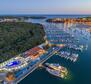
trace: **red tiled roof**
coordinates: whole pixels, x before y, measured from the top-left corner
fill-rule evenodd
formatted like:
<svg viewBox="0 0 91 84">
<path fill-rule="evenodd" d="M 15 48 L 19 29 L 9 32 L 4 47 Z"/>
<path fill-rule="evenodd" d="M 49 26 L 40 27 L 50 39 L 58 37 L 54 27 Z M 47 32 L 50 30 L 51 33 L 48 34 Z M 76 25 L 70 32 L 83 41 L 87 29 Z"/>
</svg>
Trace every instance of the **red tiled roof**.
<svg viewBox="0 0 91 84">
<path fill-rule="evenodd" d="M 33 56 L 37 55 L 39 50 L 41 50 L 43 49 L 39 47 L 35 47 L 30 50 L 26 52 L 27 56 L 29 56 L 33 55 Z"/>
</svg>

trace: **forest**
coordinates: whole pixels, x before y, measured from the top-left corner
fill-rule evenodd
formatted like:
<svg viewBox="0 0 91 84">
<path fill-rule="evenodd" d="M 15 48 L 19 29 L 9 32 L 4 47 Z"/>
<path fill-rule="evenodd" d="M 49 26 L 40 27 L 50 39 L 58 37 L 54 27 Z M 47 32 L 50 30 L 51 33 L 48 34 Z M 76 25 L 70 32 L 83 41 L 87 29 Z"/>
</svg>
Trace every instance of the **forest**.
<svg viewBox="0 0 91 84">
<path fill-rule="evenodd" d="M 0 62 L 2 62 L 11 58 L 19 54 L 24 52 L 25 51 L 32 48 L 33 47 L 38 45 L 44 42 L 44 38 L 45 32 L 44 34 L 43 26 L 41 24 L 37 24 L 22 22 L 2 22 L 4 23 L 0 23 Z"/>
</svg>

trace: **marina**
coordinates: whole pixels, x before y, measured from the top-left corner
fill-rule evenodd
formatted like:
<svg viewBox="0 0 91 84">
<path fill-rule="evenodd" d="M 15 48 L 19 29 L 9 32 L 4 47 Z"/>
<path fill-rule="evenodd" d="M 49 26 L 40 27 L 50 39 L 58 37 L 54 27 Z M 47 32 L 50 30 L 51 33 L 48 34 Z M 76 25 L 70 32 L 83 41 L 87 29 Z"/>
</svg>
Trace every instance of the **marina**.
<svg viewBox="0 0 91 84">
<path fill-rule="evenodd" d="M 45 50 L 39 46 L 37 46 L 18 55 L 17 54 L 17 58 L 13 58 L 7 61 L 2 64 L 1 63 L 0 69 L 1 71 L 5 70 L 3 71 L 14 71 L 15 75 L 15 80 L 13 82 L 17 83 L 21 83 L 23 81 L 35 71 L 36 71 L 37 68 L 44 63 L 49 60 L 51 60 L 52 57 L 53 59 L 56 54 L 59 57 L 55 58 L 55 59 L 59 58 L 61 62 L 62 58 L 63 58 L 67 60 L 72 60 L 70 61 L 75 62 L 80 59 L 77 58 L 80 58 L 80 54 L 78 53 L 82 53 L 86 50 L 88 50 L 88 48 L 87 39 L 82 38 L 85 40 L 86 44 L 85 44 L 82 42 L 81 41 L 77 36 L 78 35 L 74 35 L 78 32 L 73 33 L 71 29 L 67 30 L 63 28 L 65 27 L 59 27 L 60 25 L 53 23 L 55 24 L 47 23 L 40 23 L 44 25 L 44 29 L 46 34 L 45 38 L 46 42 L 50 47 L 48 50 Z M 53 70 L 50 69 L 52 68 L 46 68 L 46 72 L 47 71 L 51 74 L 55 76 L 61 77 L 60 76 L 62 77 L 60 78 L 64 78 L 65 74 L 65 73 L 64 73 L 61 75 L 59 75 L 60 72 Z M 68 72 L 67 71 L 66 66 L 65 68 L 63 71 L 63 73 L 65 69 L 66 70 L 66 72 Z M 64 50 L 64 48 L 66 49 L 68 50 Z M 61 26 L 63 26 L 62 24 Z M 66 73 L 66 75 L 68 74 Z M 55 63 L 55 60 L 54 61 Z M 54 65 L 55 67 L 55 64 Z M 8 68 L 9 67 L 11 68 Z"/>
<path fill-rule="evenodd" d="M 0 84 L 91 84 L 91 0 L 1 0 L 0 3 Z"/>
<path fill-rule="evenodd" d="M 90 57 L 90 55 L 87 55 L 87 54 L 83 54 L 86 49 L 86 52 L 88 52 L 89 49 L 88 49 L 90 44 L 87 43 L 88 40 L 87 39 L 90 39 L 90 33 L 87 32 L 87 31 L 84 32 L 84 34 L 81 34 L 80 30 L 76 30 L 77 32 L 73 32 L 73 30 L 75 30 L 76 28 L 75 29 L 74 28 L 73 29 L 71 28 L 71 29 L 68 29 L 68 26 L 66 26 L 67 28 L 66 29 L 64 29 L 64 24 L 62 23 L 62 24 L 56 24 L 55 23 L 53 24 L 53 23 L 50 23 L 48 24 L 48 23 L 43 23 L 41 22 L 41 20 L 40 21 L 35 21 L 33 20 L 33 22 L 35 22 L 35 23 L 38 22 L 38 23 L 42 23 L 44 25 L 45 33 L 46 33 L 47 40 L 50 44 L 53 44 L 53 45 L 55 44 L 59 46 L 61 46 L 64 45 L 64 46 L 67 50 L 70 50 L 71 49 L 73 52 L 72 53 L 70 52 L 71 53 L 71 56 L 67 56 L 65 55 L 66 58 L 63 57 L 61 57 L 62 55 L 58 55 L 57 56 L 55 54 L 52 56 L 53 57 L 47 60 L 46 62 L 48 62 L 48 63 L 56 63 L 59 62 L 60 64 L 66 65 L 67 68 L 69 68 L 70 67 L 70 69 L 72 70 L 75 75 L 77 75 L 75 78 L 75 79 L 79 80 L 79 77 L 78 76 L 80 76 L 80 80 L 83 80 L 84 79 L 84 81 L 87 81 L 87 84 L 89 84 L 88 81 L 90 81 L 90 78 L 87 79 L 87 78 L 84 79 L 84 75 L 86 76 L 85 72 L 86 70 L 89 72 L 90 72 L 87 70 L 87 68 L 85 68 L 87 65 L 83 63 L 83 60 L 85 60 L 88 59 L 87 56 L 89 56 Z M 20 82 L 20 84 L 22 84 L 23 82 L 28 81 L 27 79 L 28 79 L 29 77 L 32 77 L 32 79 L 30 79 L 31 82 L 37 84 L 37 82 L 34 82 L 34 80 L 38 78 L 38 81 L 40 81 L 43 82 L 41 84 L 44 83 L 44 81 L 45 81 L 45 84 L 47 83 L 53 83 L 53 84 L 56 84 L 56 83 L 59 84 L 62 83 L 62 84 L 77 84 L 77 83 L 80 84 L 80 82 L 78 82 L 76 83 L 72 80 L 69 83 L 64 81 L 62 79 L 56 79 L 55 77 L 54 78 L 52 76 L 50 76 L 50 74 L 47 74 L 47 72 L 44 71 L 44 69 L 43 70 L 41 69 L 40 70 L 36 70 L 36 72 L 33 72 L 33 75 L 35 75 L 36 77 L 34 77 L 32 75 L 29 75 L 27 78 L 25 78 L 26 79 Z M 67 64 L 64 59 L 68 59 L 73 61 L 74 58 L 74 62 L 76 62 L 77 61 L 77 63 L 75 63 L 75 67 L 74 64 L 70 63 L 67 62 Z M 61 54 L 62 51 L 65 52 L 69 53 L 69 51 L 66 51 L 66 50 L 65 51 L 61 49 L 59 52 L 60 52 L 60 54 Z M 80 72 L 79 75 L 76 74 L 78 73 L 78 70 L 84 71 L 84 73 L 82 73 Z M 68 40 L 66 41 L 67 37 L 68 37 L 68 39 L 69 39 L 69 37 L 70 36 L 69 33 L 71 34 L 71 37 L 70 40 Z M 38 75 L 40 75 L 40 74 L 44 76 L 42 78 L 39 78 L 39 76 Z M 86 32 L 87 38 L 85 39 L 83 37 L 86 37 L 84 36 Z M 78 36 L 81 35 L 82 38 L 83 38 L 83 40 L 81 40 L 81 38 Z M 84 64 L 85 67 L 83 67 L 81 66 L 82 63 Z M 62 41 L 61 38 L 63 39 L 64 42 L 62 43 Z M 51 80 L 49 80 L 46 77 L 50 77 L 49 79 Z M 48 82 L 47 81 L 45 81 L 45 79 L 48 80 Z M 83 81 L 81 83 L 85 84 Z M 78 70 L 75 68 L 78 67 Z M 63 29 L 65 33 L 63 33 Z M 79 63 L 79 67 L 78 67 L 78 63 Z M 84 31 L 84 30 L 81 30 L 81 31 Z M 62 45 L 60 45 L 60 42 Z M 69 67 L 68 67 L 68 64 L 69 64 Z M 76 25 L 74 24 L 73 26 Z M 72 58 L 70 57 L 73 56 Z M 62 36 L 64 37 L 62 38 Z M 74 38 L 75 40 L 73 40 Z M 69 45 L 67 45 L 69 43 Z M 85 59 L 85 57 L 87 58 Z M 79 67 L 81 67 L 81 69 Z M 83 76 L 82 78 L 81 76 Z M 79 54 L 78 54 L 79 51 Z M 64 59 L 61 58 L 64 58 Z M 79 61 L 80 58 L 80 61 Z M 57 28 L 57 27 L 59 27 Z M 60 29 L 61 28 L 61 30 Z M 62 32 L 61 31 L 62 30 Z M 55 31 L 57 31 L 55 32 Z M 84 43 L 84 42 L 86 42 Z M 65 43 L 63 44 L 63 43 Z M 83 43 L 81 44 L 81 43 Z M 65 45 L 65 44 L 67 44 Z M 83 53 L 81 54 L 81 53 Z M 83 59 L 81 60 L 81 59 Z M 36 74 L 38 74 L 36 75 Z M 59 83 L 59 82 L 61 82 Z M 69 25 L 70 26 L 70 25 Z M 61 32 L 61 33 L 60 32 Z M 66 33 L 67 32 L 67 33 Z M 63 33 L 63 34 L 62 33 Z M 75 38 L 76 38 L 76 39 Z M 90 59 L 89 59 L 90 60 Z M 77 61 L 78 60 L 78 61 Z M 74 72 L 75 72 L 75 73 Z M 47 75 L 46 74 L 47 74 Z M 48 75 L 48 76 L 47 76 Z M 52 77 L 52 78 L 51 78 Z M 58 81 L 58 82 L 57 82 Z"/>
</svg>

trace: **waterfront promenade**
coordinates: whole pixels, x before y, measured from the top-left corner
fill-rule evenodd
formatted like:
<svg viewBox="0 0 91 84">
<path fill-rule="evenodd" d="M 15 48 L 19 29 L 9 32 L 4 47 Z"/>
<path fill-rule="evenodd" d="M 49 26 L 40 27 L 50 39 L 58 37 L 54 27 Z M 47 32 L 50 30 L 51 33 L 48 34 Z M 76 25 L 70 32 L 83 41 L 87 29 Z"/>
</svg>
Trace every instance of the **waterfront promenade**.
<svg viewBox="0 0 91 84">
<path fill-rule="evenodd" d="M 16 83 L 17 84 L 22 80 L 36 69 L 38 68 L 39 64 L 41 64 L 48 60 L 49 58 L 53 56 L 56 52 L 60 50 L 60 48 L 58 47 L 54 47 L 49 49 L 48 48 L 48 52 L 41 56 L 40 55 L 40 60 L 35 61 L 32 65 L 30 62 L 30 66 L 28 66 L 23 70 L 21 70 L 22 74 L 19 74 L 16 79 L 15 81 Z M 30 69 L 27 69 L 28 68 Z"/>
</svg>

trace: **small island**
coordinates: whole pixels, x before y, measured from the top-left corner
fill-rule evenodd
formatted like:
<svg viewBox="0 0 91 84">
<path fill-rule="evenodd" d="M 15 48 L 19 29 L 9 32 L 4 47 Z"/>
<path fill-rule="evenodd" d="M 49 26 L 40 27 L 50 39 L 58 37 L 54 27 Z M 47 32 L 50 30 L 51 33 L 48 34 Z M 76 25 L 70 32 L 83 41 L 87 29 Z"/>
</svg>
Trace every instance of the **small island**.
<svg viewBox="0 0 91 84">
<path fill-rule="evenodd" d="M 5 61 L 21 53 L 22 53 L 27 50 L 33 48 L 33 47 L 38 45 L 44 42 L 44 35 L 45 35 L 43 27 L 41 24 L 37 24 L 22 22 L 3 22 L 1 23 L 0 24 L 0 63 Z"/>
<path fill-rule="evenodd" d="M 45 19 L 47 17 L 43 16 L 30 16 L 31 19 Z"/>
<path fill-rule="evenodd" d="M 45 19 L 47 17 L 43 16 L 22 16 L 22 18 L 26 19 L 24 20 L 31 19 Z"/>
</svg>

